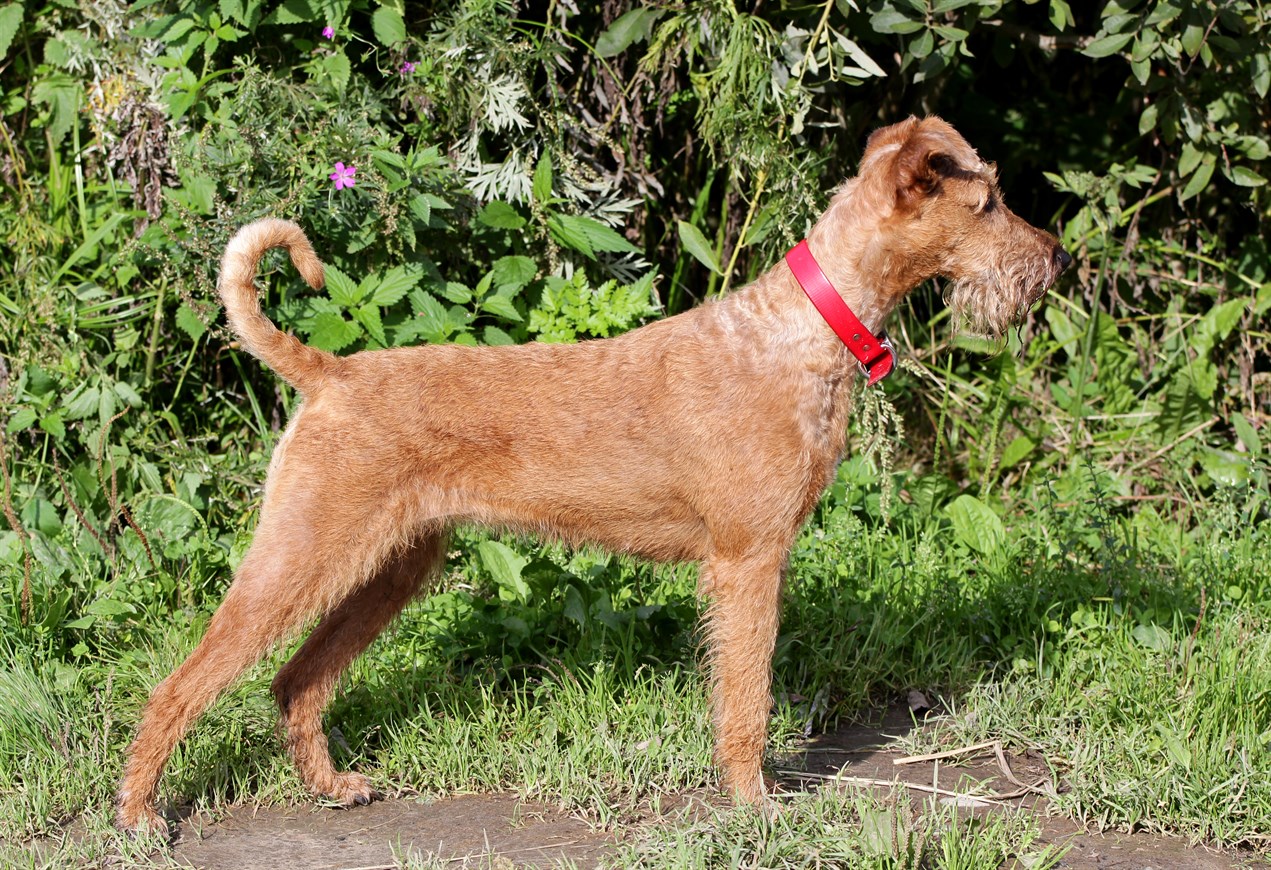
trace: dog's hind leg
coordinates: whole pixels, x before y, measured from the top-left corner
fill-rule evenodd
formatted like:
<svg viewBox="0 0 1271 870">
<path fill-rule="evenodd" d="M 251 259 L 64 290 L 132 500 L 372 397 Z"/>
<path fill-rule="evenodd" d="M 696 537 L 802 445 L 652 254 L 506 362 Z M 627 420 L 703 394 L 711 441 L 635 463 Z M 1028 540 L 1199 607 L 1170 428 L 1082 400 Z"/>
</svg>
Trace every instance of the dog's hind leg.
<svg viewBox="0 0 1271 870">
<path fill-rule="evenodd" d="M 374 573 L 378 559 L 383 557 L 381 529 L 365 529 L 370 534 L 355 534 L 357 516 L 338 515 L 327 501 L 293 491 L 290 498 L 280 498 L 272 510 L 268 501 L 252 545 L 199 645 L 169 677 L 156 687 L 146 708 L 136 737 L 128 752 L 128 760 L 118 795 L 117 824 L 128 830 L 147 825 L 161 830 L 164 824 L 152 807 L 159 779 L 170 755 L 188 728 L 226 687 L 274 646 L 288 639 L 309 620 L 342 599 Z"/>
<path fill-rule="evenodd" d="M 368 583 L 356 590 L 324 617 L 303 645 L 280 671 L 271 686 L 280 708 L 290 753 L 308 789 L 345 805 L 366 804 L 376 795 L 367 777 L 354 772 L 337 772 L 331 760 L 321 718 L 342 673 L 407 604 L 425 582 L 436 576 L 444 557 L 445 534 L 433 531 L 386 561 Z"/>
<path fill-rule="evenodd" d="M 711 598 L 706 615 L 707 654 L 712 690 L 712 707 L 716 736 L 715 757 L 727 787 L 741 803 L 762 803 L 765 793 L 762 764 L 771 707 L 771 662 L 777 637 L 785 553 L 780 551 L 741 558 L 713 557 L 702 566 L 702 591 Z"/>
</svg>

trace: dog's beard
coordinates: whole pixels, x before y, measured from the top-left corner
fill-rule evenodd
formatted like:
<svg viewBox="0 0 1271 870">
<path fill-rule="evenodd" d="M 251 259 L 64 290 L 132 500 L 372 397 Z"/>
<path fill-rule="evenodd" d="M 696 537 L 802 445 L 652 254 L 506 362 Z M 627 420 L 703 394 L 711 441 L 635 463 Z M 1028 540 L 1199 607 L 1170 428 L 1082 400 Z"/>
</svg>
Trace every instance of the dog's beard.
<svg viewBox="0 0 1271 870">
<path fill-rule="evenodd" d="M 1012 326 L 1023 322 L 1033 306 L 1041 297 L 1053 278 L 1045 268 L 1034 268 L 1021 261 L 1006 267 L 1002 272 L 988 272 L 962 277 L 947 283 L 943 294 L 944 300 L 953 313 L 956 327 L 959 331 L 996 339 L 1002 338 Z"/>
</svg>

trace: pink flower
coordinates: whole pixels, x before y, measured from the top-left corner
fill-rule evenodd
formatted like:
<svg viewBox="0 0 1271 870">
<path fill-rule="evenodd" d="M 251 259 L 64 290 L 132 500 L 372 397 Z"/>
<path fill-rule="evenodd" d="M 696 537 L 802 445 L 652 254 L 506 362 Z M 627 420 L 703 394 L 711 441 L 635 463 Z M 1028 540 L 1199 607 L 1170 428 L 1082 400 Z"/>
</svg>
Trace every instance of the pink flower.
<svg viewBox="0 0 1271 870">
<path fill-rule="evenodd" d="M 333 28 L 329 25 L 324 27 L 322 31 L 322 36 L 327 39 L 330 40 L 334 38 L 335 32 Z"/>
<path fill-rule="evenodd" d="M 403 63 L 400 69 L 400 74 L 405 75 L 412 73 L 416 70 L 416 64 L 408 61 Z"/>
<path fill-rule="evenodd" d="M 346 167 L 343 162 L 337 162 L 334 167 L 335 171 L 328 176 L 334 182 L 336 190 L 341 190 L 347 187 L 352 188 L 355 184 L 355 179 L 356 167 L 351 165 Z"/>
</svg>

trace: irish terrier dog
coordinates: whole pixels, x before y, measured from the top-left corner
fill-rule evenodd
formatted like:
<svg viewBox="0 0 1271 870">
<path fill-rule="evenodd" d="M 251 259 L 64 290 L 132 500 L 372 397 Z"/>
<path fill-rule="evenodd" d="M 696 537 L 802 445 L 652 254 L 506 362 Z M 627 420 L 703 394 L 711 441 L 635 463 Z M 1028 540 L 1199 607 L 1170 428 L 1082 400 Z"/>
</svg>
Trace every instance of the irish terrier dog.
<svg viewBox="0 0 1271 870">
<path fill-rule="evenodd" d="M 239 674 L 314 618 L 318 626 L 272 682 L 290 752 L 307 787 L 344 805 L 367 804 L 376 794 L 366 776 L 334 769 L 320 719 L 341 673 L 440 570 L 448 528 L 465 522 L 595 544 L 657 561 L 699 561 L 718 768 L 726 788 L 743 803 L 764 801 L 763 759 L 770 708 L 770 673 L 787 552 L 841 460 L 856 372 L 864 368 L 872 382 L 894 364 L 890 344 L 874 335 L 910 289 L 937 275 L 951 280 L 948 300 L 974 329 L 998 335 L 1023 316 L 1071 261 L 1054 237 L 1014 215 L 1003 202 L 994 171 L 950 125 L 934 117 L 907 120 L 871 134 L 857 177 L 843 184 L 804 242 L 746 289 L 609 340 L 497 347 L 433 346 L 390 349 L 341 357 L 303 345 L 263 316 L 253 282 L 263 252 L 281 246 L 311 287 L 323 286 L 323 267 L 300 228 L 289 222 L 265 219 L 242 229 L 227 246 L 218 289 L 241 343 L 305 397 L 274 451 L 254 541 L 199 646 L 153 693 L 129 755 L 118 797 L 118 824 L 127 829 L 163 824 L 152 806 L 164 764 L 189 726 Z"/>
</svg>

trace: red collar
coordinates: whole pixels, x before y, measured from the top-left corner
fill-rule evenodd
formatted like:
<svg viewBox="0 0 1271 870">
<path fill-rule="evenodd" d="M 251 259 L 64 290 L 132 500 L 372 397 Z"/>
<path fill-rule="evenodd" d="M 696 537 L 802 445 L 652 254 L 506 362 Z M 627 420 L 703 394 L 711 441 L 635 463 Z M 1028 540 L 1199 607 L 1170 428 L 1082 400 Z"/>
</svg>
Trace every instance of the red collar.
<svg viewBox="0 0 1271 870">
<path fill-rule="evenodd" d="M 870 387 L 893 372 L 896 360 L 895 350 L 884 333 L 876 338 L 854 314 L 826 277 L 810 250 L 806 240 L 801 242 L 786 254 L 785 258 L 799 284 L 818 311 L 858 361 Z"/>
</svg>

